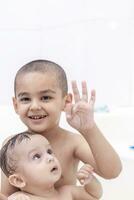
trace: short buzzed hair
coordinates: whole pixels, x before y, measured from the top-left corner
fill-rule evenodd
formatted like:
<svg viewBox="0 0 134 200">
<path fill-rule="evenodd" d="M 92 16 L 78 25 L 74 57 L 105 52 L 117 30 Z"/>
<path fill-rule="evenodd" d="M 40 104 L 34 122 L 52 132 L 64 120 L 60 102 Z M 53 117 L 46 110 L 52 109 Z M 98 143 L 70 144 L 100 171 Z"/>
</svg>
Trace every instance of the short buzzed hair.
<svg viewBox="0 0 134 200">
<path fill-rule="evenodd" d="M 30 72 L 38 72 L 45 73 L 50 72 L 55 73 L 59 86 L 59 87 L 62 91 L 63 98 L 67 93 L 68 91 L 68 86 L 66 74 L 63 68 L 59 65 L 54 62 L 47 60 L 35 60 L 33 61 L 32 61 L 26 64 L 19 69 L 16 74 L 14 82 L 14 91 L 15 95 L 16 93 L 17 80 L 19 76 Z"/>
<path fill-rule="evenodd" d="M 22 141 L 27 140 L 31 140 L 30 135 L 31 135 L 33 134 L 27 131 L 24 132 L 20 132 L 22 133 L 17 134 L 8 140 L 1 149 L 0 152 L 0 167 L 1 169 L 7 177 L 8 177 L 14 173 L 15 172 L 16 172 L 18 161 L 16 158 L 14 150 L 16 144 L 20 144 Z"/>
</svg>

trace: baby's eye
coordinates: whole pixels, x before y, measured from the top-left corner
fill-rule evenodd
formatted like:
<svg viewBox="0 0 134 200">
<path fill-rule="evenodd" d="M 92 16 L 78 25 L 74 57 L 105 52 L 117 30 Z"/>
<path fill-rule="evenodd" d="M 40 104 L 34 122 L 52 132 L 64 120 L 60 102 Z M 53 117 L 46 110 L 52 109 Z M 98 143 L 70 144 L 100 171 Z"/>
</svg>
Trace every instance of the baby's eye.
<svg viewBox="0 0 134 200">
<path fill-rule="evenodd" d="M 53 154 L 53 153 L 52 149 L 48 149 L 47 152 L 49 154 Z"/>
<path fill-rule="evenodd" d="M 41 155 L 37 153 L 34 155 L 33 155 L 32 159 L 35 160 L 37 160 L 41 158 Z"/>
<path fill-rule="evenodd" d="M 41 100 L 46 101 L 51 100 L 53 98 L 50 96 L 43 96 L 42 95 Z"/>
</svg>

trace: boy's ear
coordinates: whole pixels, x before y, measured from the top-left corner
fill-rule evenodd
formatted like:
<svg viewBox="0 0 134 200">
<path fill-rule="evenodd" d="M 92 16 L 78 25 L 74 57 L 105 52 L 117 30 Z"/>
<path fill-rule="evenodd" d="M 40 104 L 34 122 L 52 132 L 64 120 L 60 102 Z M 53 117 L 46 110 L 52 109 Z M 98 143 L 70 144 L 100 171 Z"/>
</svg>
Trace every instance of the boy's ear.
<svg viewBox="0 0 134 200">
<path fill-rule="evenodd" d="M 71 93 L 68 93 L 65 97 L 65 102 L 63 110 L 64 110 L 67 104 L 71 104 L 72 102 L 72 98 L 73 98 Z"/>
<path fill-rule="evenodd" d="M 21 189 L 22 188 L 26 186 L 26 183 L 24 179 L 21 175 L 17 174 L 12 174 L 14 175 L 10 175 L 8 178 L 10 184 L 16 187 Z"/>
<path fill-rule="evenodd" d="M 17 110 L 18 112 L 17 107 L 17 101 L 15 97 L 12 98 L 12 99 L 15 112 L 18 113 Z"/>
</svg>

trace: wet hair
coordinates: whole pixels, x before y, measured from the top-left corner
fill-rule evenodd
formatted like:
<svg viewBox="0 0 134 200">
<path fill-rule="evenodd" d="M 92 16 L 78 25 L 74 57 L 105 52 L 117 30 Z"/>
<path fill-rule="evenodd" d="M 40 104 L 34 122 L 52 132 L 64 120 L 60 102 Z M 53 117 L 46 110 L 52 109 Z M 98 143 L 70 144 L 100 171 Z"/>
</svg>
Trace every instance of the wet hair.
<svg viewBox="0 0 134 200">
<path fill-rule="evenodd" d="M 14 151 L 13 151 L 15 147 L 16 144 L 20 144 L 22 141 L 26 140 L 30 140 L 30 135 L 32 134 L 27 131 L 20 133 L 14 136 L 7 141 L 1 149 L 0 152 L 0 167 L 6 176 L 8 177 L 14 173 L 15 171 L 16 173 L 17 165 L 17 161 L 19 160 L 16 160 Z"/>
<path fill-rule="evenodd" d="M 14 93 L 16 94 L 17 81 L 20 75 L 21 75 L 31 72 L 36 72 L 45 73 L 50 72 L 55 73 L 58 83 L 59 87 L 62 91 L 63 98 L 67 93 L 68 91 L 68 87 L 66 74 L 63 68 L 59 65 L 54 62 L 47 60 L 35 60 L 33 61 L 32 61 L 26 64 L 19 69 L 15 77 L 14 86 Z"/>
</svg>

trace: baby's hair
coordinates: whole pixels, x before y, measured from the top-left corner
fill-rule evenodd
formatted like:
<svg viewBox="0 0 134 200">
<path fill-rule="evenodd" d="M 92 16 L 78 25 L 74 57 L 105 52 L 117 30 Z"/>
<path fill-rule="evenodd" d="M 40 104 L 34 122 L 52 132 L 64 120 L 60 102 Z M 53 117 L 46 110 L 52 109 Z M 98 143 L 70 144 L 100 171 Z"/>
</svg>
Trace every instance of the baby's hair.
<svg viewBox="0 0 134 200">
<path fill-rule="evenodd" d="M 16 161 L 15 156 L 13 152 L 14 149 L 16 144 L 19 143 L 19 144 L 24 140 L 30 139 L 30 134 L 32 134 L 27 131 L 20 133 L 14 136 L 7 141 L 1 149 L 0 152 L 0 167 L 4 173 L 7 177 L 11 175 L 16 171 L 17 165 L 17 159 Z"/>
<path fill-rule="evenodd" d="M 66 95 L 68 91 L 68 87 L 66 74 L 63 68 L 59 65 L 54 62 L 47 60 L 35 60 L 33 61 L 32 61 L 26 64 L 20 68 L 16 74 L 14 84 L 14 91 L 15 95 L 16 93 L 17 80 L 19 76 L 30 72 L 36 72 L 45 73 L 50 72 L 55 73 L 59 86 L 59 87 L 62 91 L 62 95 L 64 96 Z"/>
</svg>

